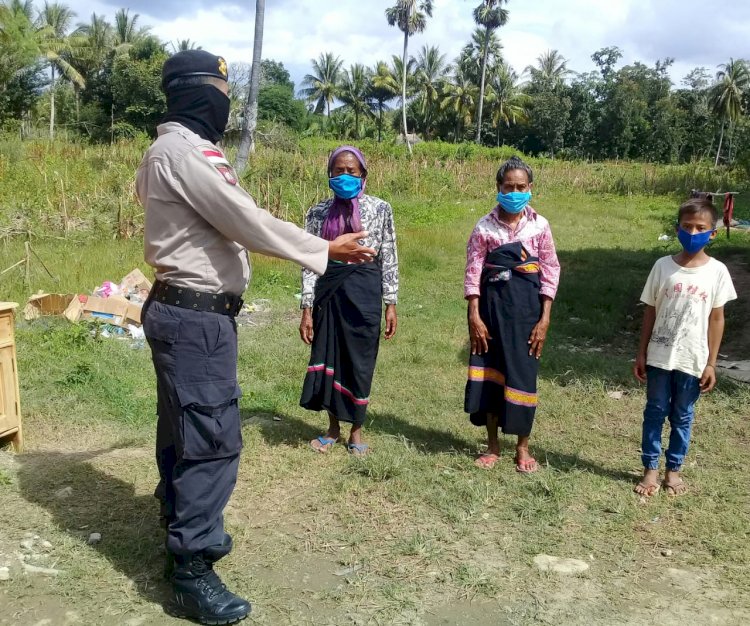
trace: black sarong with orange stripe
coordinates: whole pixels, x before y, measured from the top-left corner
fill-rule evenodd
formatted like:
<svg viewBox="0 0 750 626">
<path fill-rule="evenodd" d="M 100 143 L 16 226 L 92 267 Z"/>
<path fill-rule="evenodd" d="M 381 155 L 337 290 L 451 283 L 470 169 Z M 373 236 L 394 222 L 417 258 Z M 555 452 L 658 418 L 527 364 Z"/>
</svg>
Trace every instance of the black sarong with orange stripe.
<svg viewBox="0 0 750 626">
<path fill-rule="evenodd" d="M 465 393 L 465 411 L 470 414 L 471 422 L 478 426 L 486 425 L 488 413 L 496 414 L 503 433 L 528 437 L 532 429 L 537 403 L 537 378 L 539 361 L 529 354 L 529 337 L 541 314 L 539 260 L 528 253 L 519 241 L 499 246 L 487 255 L 482 273 L 480 291 L 479 312 L 492 338 L 489 342 L 489 351 L 483 355 L 470 355 L 468 378 Z"/>
<path fill-rule="evenodd" d="M 375 262 L 364 264 L 345 264 L 330 261 L 326 273 L 317 280 L 313 311 L 313 338 L 311 354 L 300 402 L 301 407 L 314 411 L 327 410 L 339 420 L 359 424 L 365 421 L 372 381 L 378 352 L 382 309 L 382 282 L 380 265 Z"/>
</svg>

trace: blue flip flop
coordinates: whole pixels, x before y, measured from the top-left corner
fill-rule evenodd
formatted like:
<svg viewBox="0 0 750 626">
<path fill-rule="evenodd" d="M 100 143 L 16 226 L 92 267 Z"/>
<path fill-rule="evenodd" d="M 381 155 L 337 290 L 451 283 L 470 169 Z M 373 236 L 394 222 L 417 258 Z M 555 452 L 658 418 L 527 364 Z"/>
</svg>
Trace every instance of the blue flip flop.
<svg viewBox="0 0 750 626">
<path fill-rule="evenodd" d="M 350 454 L 357 456 L 363 456 L 368 453 L 369 447 L 367 444 L 362 444 L 348 443 L 347 448 Z"/>
<path fill-rule="evenodd" d="M 337 439 L 331 438 L 322 435 L 315 438 L 322 446 L 317 448 L 310 443 L 310 447 L 315 451 L 319 453 L 327 453 L 334 444 L 336 443 Z"/>
</svg>

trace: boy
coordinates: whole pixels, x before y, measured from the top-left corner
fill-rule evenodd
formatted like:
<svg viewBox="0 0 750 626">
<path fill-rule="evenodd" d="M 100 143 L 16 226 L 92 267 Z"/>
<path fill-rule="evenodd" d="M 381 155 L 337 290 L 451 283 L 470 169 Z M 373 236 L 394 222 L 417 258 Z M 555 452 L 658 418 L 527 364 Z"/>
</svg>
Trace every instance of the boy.
<svg viewBox="0 0 750 626">
<path fill-rule="evenodd" d="M 666 455 L 666 471 L 662 485 L 669 495 L 681 495 L 688 490 L 679 473 L 688 449 L 695 404 L 701 393 L 711 392 L 716 383 L 715 365 L 724 329 L 724 304 L 737 298 L 728 270 L 724 264 L 708 256 L 704 248 L 716 236 L 717 210 L 709 200 L 697 198 L 686 202 L 679 208 L 677 234 L 683 249 L 678 255 L 660 258 L 652 269 L 641 296 L 646 308 L 634 374 L 639 381 L 647 383 L 647 401 L 644 413 L 642 444 L 643 477 L 635 488 L 636 493 L 646 496 L 656 495 L 660 488 L 658 467 L 661 451 L 661 439 L 664 417 L 669 416 L 671 431 Z"/>
</svg>

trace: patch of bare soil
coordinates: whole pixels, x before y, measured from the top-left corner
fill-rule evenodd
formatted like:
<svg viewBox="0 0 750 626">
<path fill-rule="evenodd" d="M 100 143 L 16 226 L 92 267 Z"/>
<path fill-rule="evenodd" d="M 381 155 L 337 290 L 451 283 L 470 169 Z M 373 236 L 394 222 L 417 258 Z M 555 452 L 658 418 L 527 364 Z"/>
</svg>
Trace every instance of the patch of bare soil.
<svg viewBox="0 0 750 626">
<path fill-rule="evenodd" d="M 725 334 L 720 352 L 728 357 L 728 360 L 750 360 L 750 261 L 746 255 L 737 254 L 723 259 L 729 270 L 738 298 L 726 307 L 726 319 Z"/>
</svg>

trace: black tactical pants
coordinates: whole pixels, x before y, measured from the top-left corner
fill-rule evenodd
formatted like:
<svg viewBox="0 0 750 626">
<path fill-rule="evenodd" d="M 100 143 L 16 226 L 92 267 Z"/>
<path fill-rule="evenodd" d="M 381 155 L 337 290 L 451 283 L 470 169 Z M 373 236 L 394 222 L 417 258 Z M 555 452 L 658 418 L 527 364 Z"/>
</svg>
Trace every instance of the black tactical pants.
<svg viewBox="0 0 750 626">
<path fill-rule="evenodd" d="M 143 328 L 152 352 L 157 382 L 157 414 L 156 458 L 161 479 L 155 493 L 162 506 L 162 513 L 167 529 L 167 550 L 176 555 L 203 554 L 214 561 L 231 551 L 231 538 L 224 532 L 223 511 L 235 486 L 242 442 L 238 399 L 241 394 L 237 381 L 237 334 L 234 319 L 222 314 L 189 310 L 150 300 L 144 307 Z"/>
</svg>

